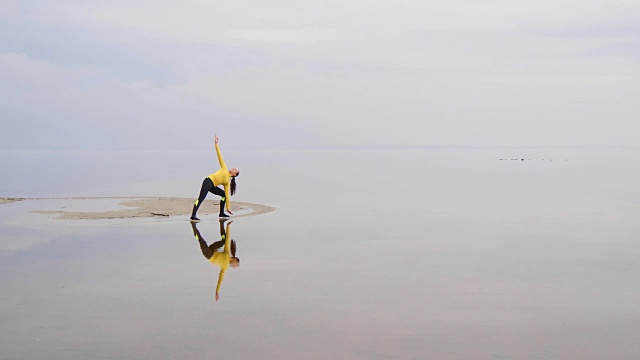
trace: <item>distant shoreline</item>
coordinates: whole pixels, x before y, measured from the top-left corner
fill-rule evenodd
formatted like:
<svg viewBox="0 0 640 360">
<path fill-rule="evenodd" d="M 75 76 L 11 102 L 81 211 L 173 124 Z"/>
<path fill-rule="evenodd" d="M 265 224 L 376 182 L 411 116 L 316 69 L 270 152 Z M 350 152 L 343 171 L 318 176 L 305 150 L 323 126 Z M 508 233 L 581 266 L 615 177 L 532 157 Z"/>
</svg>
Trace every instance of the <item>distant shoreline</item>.
<svg viewBox="0 0 640 360">
<path fill-rule="evenodd" d="M 25 200 L 25 198 L 0 198 L 0 204 L 6 204 L 15 202 Z"/>
<path fill-rule="evenodd" d="M 125 208 L 108 211 L 74 211 L 52 210 L 33 210 L 34 213 L 53 215 L 58 215 L 57 219 L 83 220 L 146 218 L 155 217 L 166 218 L 176 216 L 190 216 L 194 200 L 190 198 L 164 197 L 73 197 L 51 198 L 20 198 L 4 197 L 0 199 L 0 204 L 7 204 L 20 201 L 37 200 L 97 200 L 104 199 L 119 200 L 118 205 Z M 242 202 L 232 202 L 231 210 L 240 214 L 232 216 L 232 218 L 260 215 L 275 211 L 275 208 L 265 205 Z M 217 212 L 219 202 L 215 200 L 205 200 L 204 209 L 201 206 L 201 212 L 205 213 L 207 209 L 213 208 Z"/>
</svg>

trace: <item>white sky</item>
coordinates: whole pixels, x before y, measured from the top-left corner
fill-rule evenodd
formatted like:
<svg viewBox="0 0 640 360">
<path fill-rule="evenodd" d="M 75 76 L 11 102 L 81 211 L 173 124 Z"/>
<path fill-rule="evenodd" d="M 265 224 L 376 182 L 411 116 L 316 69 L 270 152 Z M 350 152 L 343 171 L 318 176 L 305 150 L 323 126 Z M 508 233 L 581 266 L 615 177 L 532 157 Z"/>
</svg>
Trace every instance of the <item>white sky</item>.
<svg viewBox="0 0 640 360">
<path fill-rule="evenodd" d="M 180 1 L 22 1 L 0 0 L 0 149 L 180 149 L 209 148 L 214 132 L 230 143 L 246 147 L 397 146 L 532 146 L 639 145 L 640 83 L 640 2 L 611 0 L 571 1 L 550 0 L 530 1 L 308 1 Z"/>
</svg>

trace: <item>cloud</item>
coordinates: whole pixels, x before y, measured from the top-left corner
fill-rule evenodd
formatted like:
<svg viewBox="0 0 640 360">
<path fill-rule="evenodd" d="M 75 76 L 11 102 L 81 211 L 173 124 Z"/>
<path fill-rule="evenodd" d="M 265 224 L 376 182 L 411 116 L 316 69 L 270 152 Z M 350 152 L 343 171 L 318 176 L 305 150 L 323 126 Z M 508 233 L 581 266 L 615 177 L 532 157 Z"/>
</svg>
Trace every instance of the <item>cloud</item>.
<svg viewBox="0 0 640 360">
<path fill-rule="evenodd" d="M 368 1 L 306 1 L 303 5 L 287 1 L 258 1 L 222 2 L 186 1 L 177 6 L 174 1 L 102 1 L 44 3 L 33 9 L 34 17 L 43 21 L 87 27 L 103 27 L 136 30 L 165 39 L 180 39 L 186 42 L 215 42 L 225 38 L 231 41 L 242 39 L 246 36 L 228 36 L 236 33 L 241 35 L 245 31 L 256 31 L 256 37 L 268 41 L 281 39 L 286 30 L 293 36 L 298 31 L 321 34 L 335 34 L 331 38 L 342 39 L 339 33 L 354 34 L 392 35 L 422 31 L 442 33 L 460 31 L 513 30 L 523 29 L 528 30 L 546 28 L 576 28 L 620 24 L 635 24 L 640 7 L 636 1 L 561 1 L 546 0 L 533 2 L 498 0 L 486 2 L 468 1 L 444 2 L 411 0 L 397 1 L 380 0 Z M 310 36 L 309 41 L 326 39 L 326 36 Z M 349 35 L 345 40 L 358 40 L 359 35 L 355 39 Z M 278 33 L 272 37 L 268 35 Z"/>
<path fill-rule="evenodd" d="M 33 59 L 24 54 L 0 54 L 0 80 L 3 85 L 0 89 L 0 110 L 4 119 L 1 126 L 3 145 L 12 148 L 56 148 L 125 149 L 129 148 L 144 149 L 172 148 L 181 149 L 194 145 L 198 148 L 206 147 L 214 132 L 240 134 L 246 129 L 261 130 L 263 135 L 277 131 L 277 125 L 266 124 L 236 115 L 232 107 L 226 112 L 224 107 L 204 98 L 201 104 L 186 97 L 189 93 L 184 86 L 158 85 L 148 81 L 124 81 L 108 77 L 94 68 L 81 66 L 58 66 L 42 60 Z M 211 90 L 203 89 L 205 98 Z M 193 141 L 201 136 L 207 136 L 201 141 Z"/>
<path fill-rule="evenodd" d="M 136 1 L 34 3 L 20 7 L 10 18 L 4 47 L 0 46 L 1 112 L 39 124 L 54 118 L 64 129 L 76 129 L 88 137 L 104 134 L 101 145 L 155 147 L 166 142 L 192 147 L 193 134 L 221 129 L 250 143 L 262 143 L 265 132 L 273 142 L 294 146 L 427 145 L 605 145 L 633 143 L 640 77 L 637 46 L 639 4 L 629 1 L 560 2 L 462 1 L 455 3 L 377 0 L 369 2 L 310 1 L 300 4 L 283 1 L 202 2 Z M 2 127 L 26 138 L 24 130 L 3 122 Z M 45 137 L 40 143 L 57 143 Z"/>
<path fill-rule="evenodd" d="M 5 19 L 18 17 L 22 15 L 22 12 L 19 0 L 4 0 L 0 2 L 0 19 L 5 18 Z"/>
</svg>

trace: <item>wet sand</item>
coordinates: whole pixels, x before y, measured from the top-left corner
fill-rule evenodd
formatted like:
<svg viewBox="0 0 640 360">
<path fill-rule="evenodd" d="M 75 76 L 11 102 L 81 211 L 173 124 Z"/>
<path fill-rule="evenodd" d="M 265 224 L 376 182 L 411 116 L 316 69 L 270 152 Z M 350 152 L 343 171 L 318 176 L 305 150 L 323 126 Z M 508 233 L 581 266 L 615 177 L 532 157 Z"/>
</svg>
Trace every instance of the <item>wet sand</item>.
<svg viewBox="0 0 640 360">
<path fill-rule="evenodd" d="M 104 199 L 117 200 L 118 204 L 123 208 L 107 211 L 76 211 L 54 210 L 35 210 L 31 212 L 42 214 L 57 215 L 59 219 L 84 220 L 119 219 L 160 217 L 167 218 L 175 216 L 186 216 L 190 215 L 193 205 L 193 199 L 189 198 L 162 197 L 144 198 L 104 198 L 84 197 L 82 198 L 58 198 L 55 200 L 95 200 Z M 240 202 L 233 202 L 231 208 L 234 213 L 233 218 L 258 215 L 273 212 L 275 208 L 265 205 Z M 211 200 L 205 200 L 205 202 L 200 208 L 200 213 L 206 213 L 208 209 L 216 209 L 219 205 L 219 201 Z M 13 198 L 0 198 L 0 204 L 6 204 L 23 200 L 45 200 L 41 198 L 35 199 Z"/>
<path fill-rule="evenodd" d="M 0 204 L 6 204 L 15 202 L 23 200 L 23 198 L 0 198 Z"/>
</svg>

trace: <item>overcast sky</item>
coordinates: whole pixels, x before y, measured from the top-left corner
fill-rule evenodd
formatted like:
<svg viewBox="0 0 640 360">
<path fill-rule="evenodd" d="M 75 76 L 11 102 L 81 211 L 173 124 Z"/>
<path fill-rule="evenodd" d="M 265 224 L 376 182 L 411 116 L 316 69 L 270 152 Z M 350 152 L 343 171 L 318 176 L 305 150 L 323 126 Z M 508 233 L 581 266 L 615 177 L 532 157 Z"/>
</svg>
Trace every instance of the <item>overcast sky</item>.
<svg viewBox="0 0 640 360">
<path fill-rule="evenodd" d="M 529 146 L 640 145 L 640 1 L 634 0 L 514 0 L 456 1 L 402 0 L 312 1 L 266 0 L 200 1 L 133 0 L 27 1 L 0 0 L 0 149 L 209 149 L 214 133 L 235 146 L 256 147 L 389 146 Z"/>
</svg>

